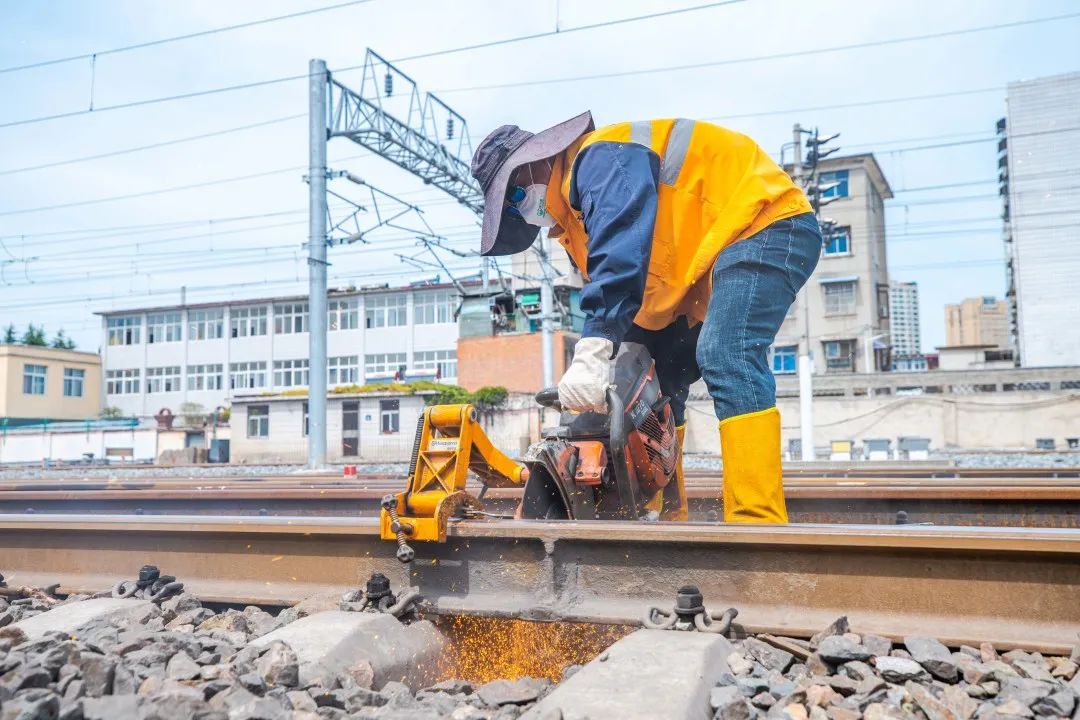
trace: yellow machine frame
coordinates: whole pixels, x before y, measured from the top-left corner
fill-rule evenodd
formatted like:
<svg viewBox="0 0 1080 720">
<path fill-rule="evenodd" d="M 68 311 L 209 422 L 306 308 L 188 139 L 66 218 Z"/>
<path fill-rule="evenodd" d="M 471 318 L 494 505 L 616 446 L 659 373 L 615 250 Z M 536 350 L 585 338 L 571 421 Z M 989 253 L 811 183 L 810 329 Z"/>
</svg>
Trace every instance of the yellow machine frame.
<svg viewBox="0 0 1080 720">
<path fill-rule="evenodd" d="M 475 408 L 471 404 L 433 406 L 425 409 L 417 435 L 407 491 L 394 495 L 397 527 L 386 505 L 380 514 L 380 531 L 382 539 L 391 540 L 399 539 L 401 533 L 412 540 L 445 542 L 448 519 L 464 508 L 481 509 L 480 501 L 464 490 L 470 470 L 488 487 L 519 487 L 528 479 L 528 469 L 504 454 L 493 445 L 478 422 Z"/>
</svg>

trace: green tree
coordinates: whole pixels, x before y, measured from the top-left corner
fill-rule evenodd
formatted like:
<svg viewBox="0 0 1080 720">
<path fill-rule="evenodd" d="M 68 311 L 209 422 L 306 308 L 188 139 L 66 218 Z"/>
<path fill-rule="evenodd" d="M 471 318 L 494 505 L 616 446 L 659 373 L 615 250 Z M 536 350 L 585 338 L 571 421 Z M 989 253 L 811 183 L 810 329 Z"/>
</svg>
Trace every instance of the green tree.
<svg viewBox="0 0 1080 720">
<path fill-rule="evenodd" d="M 36 326 L 31 323 L 23 335 L 21 340 L 22 344 L 29 346 L 47 346 L 47 342 L 44 329 L 45 328 Z"/>
<path fill-rule="evenodd" d="M 61 349 L 74 350 L 76 347 L 74 340 L 66 336 L 62 328 L 60 329 L 54 338 L 51 346 L 54 348 Z"/>
<path fill-rule="evenodd" d="M 17 338 L 16 329 L 13 323 L 8 325 L 4 332 L 3 341 L 4 344 L 13 344 L 17 343 Z"/>
<path fill-rule="evenodd" d="M 120 408 L 113 406 L 107 406 L 101 410 L 100 415 L 101 419 L 119 419 L 123 417 L 123 414 Z"/>
</svg>

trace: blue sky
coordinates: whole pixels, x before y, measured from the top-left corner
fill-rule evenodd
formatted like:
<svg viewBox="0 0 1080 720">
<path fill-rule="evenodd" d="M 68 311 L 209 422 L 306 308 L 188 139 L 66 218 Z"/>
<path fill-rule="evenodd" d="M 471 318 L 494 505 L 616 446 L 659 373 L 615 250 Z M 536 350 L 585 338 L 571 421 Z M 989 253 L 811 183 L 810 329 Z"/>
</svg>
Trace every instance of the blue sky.
<svg viewBox="0 0 1080 720">
<path fill-rule="evenodd" d="M 1005 114 L 1005 83 L 1080 69 L 1075 47 L 1080 17 L 925 40 L 791 57 L 590 80 L 566 78 L 749 58 L 1078 13 L 1077 3 L 1065 0 L 880 3 L 854 0 L 746 0 L 729 5 L 400 63 L 424 90 L 434 90 L 464 115 L 477 139 L 497 124 L 514 123 L 535 131 L 589 108 L 599 123 L 664 116 L 705 117 L 747 133 L 775 153 L 796 122 L 840 133 L 844 152 L 875 152 L 897 196 L 888 209 L 890 276 L 920 283 L 924 350 L 944 342 L 942 304 L 971 296 L 1004 292 L 997 187 L 985 182 L 996 177 L 995 121 Z M 101 331 L 93 311 L 174 303 L 185 285 L 189 302 L 304 291 L 307 271 L 301 246 L 306 237 L 306 119 L 306 80 L 0 128 L 0 324 L 43 323 L 51 333 L 62 327 L 85 349 L 97 349 Z M 324 57 L 332 70 L 360 64 L 368 45 L 390 59 L 554 30 L 594 23 L 705 3 L 557 0 L 509 5 L 492 1 L 373 0 L 324 13 L 127 52 L 82 60 L 0 75 L 0 123 L 88 109 L 92 94 L 95 108 L 305 73 L 309 57 Z M 19 2 L 0 0 L 0 69 L 334 4 L 329 0 L 238 2 Z M 423 207 L 427 221 L 461 249 L 476 241 L 475 218 L 403 172 L 343 139 L 330 142 L 331 163 Z M 332 285 L 403 281 L 420 275 L 394 255 L 416 251 L 402 232 L 388 232 L 371 245 L 332 249 Z M 31 170 L 25 168 L 250 125 L 259 127 L 137 152 Z M 474 90 L 466 88 L 550 79 L 562 81 Z M 354 70 L 335 75 L 345 83 L 360 81 Z M 929 95 L 932 99 L 878 102 Z M 936 190 L 910 189 L 960 184 Z"/>
</svg>

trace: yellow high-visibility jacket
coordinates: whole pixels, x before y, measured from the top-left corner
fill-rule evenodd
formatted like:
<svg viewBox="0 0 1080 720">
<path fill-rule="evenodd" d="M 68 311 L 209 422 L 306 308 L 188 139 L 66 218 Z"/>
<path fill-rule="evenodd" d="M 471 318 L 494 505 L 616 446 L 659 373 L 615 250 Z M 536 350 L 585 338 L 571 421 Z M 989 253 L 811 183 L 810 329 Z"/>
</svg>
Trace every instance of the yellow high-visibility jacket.
<svg viewBox="0 0 1080 720">
<path fill-rule="evenodd" d="M 587 279 L 588 237 L 580 214 L 570 203 L 574 159 L 583 149 L 596 142 L 637 143 L 651 148 L 661 159 L 655 224 L 644 297 L 634 322 L 645 329 L 660 330 L 685 315 L 692 326 L 704 319 L 711 292 L 711 270 L 719 253 L 730 244 L 753 235 L 773 222 L 813 210 L 802 191 L 790 178 L 750 137 L 706 122 L 681 119 L 664 119 L 648 121 L 618 123 L 587 133 L 554 159 L 546 196 L 546 207 L 564 231 L 555 236 Z"/>
</svg>

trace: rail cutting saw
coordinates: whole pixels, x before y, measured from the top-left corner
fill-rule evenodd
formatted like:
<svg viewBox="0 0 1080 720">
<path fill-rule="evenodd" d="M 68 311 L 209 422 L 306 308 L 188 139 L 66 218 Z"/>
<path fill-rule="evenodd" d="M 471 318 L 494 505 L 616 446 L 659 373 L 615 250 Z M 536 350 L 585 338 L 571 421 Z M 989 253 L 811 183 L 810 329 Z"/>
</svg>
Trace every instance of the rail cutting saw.
<svg viewBox="0 0 1080 720">
<path fill-rule="evenodd" d="M 543 390 L 536 395 L 538 404 L 561 411 L 559 426 L 542 430 L 540 440 L 529 447 L 520 463 L 501 452 L 484 433 L 473 405 L 437 405 L 426 408 L 418 422 L 406 491 L 384 497 L 380 521 L 381 538 L 398 542 L 397 558 L 408 563 L 416 556 L 408 541 L 445 541 L 450 518 L 483 517 L 483 495 L 488 488 L 524 487 L 515 515 L 517 519 L 657 519 L 645 506 L 659 493 L 662 498 L 661 518 L 679 508 L 685 502 L 675 478 L 680 451 L 669 399 L 662 395 L 653 360 L 641 344 L 623 342 L 614 362 L 613 381 L 607 392 L 608 412 L 572 414 L 561 410 L 556 387 Z M 470 472 L 483 484 L 477 496 L 465 489 Z"/>
</svg>

